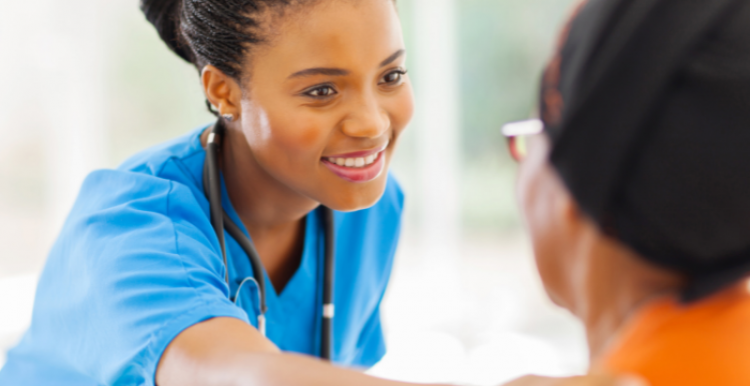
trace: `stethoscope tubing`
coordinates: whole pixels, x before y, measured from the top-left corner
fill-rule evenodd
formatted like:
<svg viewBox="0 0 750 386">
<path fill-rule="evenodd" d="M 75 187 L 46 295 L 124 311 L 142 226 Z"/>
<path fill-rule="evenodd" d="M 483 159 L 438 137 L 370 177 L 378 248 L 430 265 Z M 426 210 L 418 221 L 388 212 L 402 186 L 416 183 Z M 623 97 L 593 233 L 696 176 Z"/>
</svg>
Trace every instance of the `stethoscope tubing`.
<svg viewBox="0 0 750 386">
<path fill-rule="evenodd" d="M 223 208 L 221 202 L 221 189 L 220 174 L 211 172 L 219 170 L 218 159 L 218 151 L 217 132 L 216 125 L 210 134 L 207 142 L 206 153 L 207 153 L 204 170 L 204 187 L 209 201 L 210 213 L 210 219 L 213 227 L 218 238 L 223 258 L 223 262 L 225 267 L 225 281 L 229 284 L 229 273 L 224 233 Z"/>
<path fill-rule="evenodd" d="M 323 306 L 321 312 L 322 316 L 321 321 L 321 358 L 330 360 L 332 355 L 332 351 L 331 343 L 333 339 L 332 334 L 332 325 L 335 312 L 333 295 L 335 267 L 334 261 L 335 251 L 335 247 L 334 216 L 333 211 L 326 207 L 323 208 L 323 217 L 325 233 L 325 252 L 324 273 Z"/>
<path fill-rule="evenodd" d="M 262 261 L 253 243 L 231 219 L 224 210 L 221 201 L 221 186 L 218 155 L 221 146 L 220 137 L 224 130 L 223 124 L 220 119 L 210 131 L 206 147 L 206 159 L 203 174 L 203 186 L 209 202 L 211 224 L 215 231 L 220 244 L 225 270 L 225 281 L 229 287 L 229 268 L 227 259 L 224 232 L 225 230 L 240 246 L 248 256 L 253 270 L 254 280 L 258 286 L 260 305 L 258 319 L 258 331 L 266 337 L 266 320 L 265 315 L 267 311 L 266 293 L 266 285 Z M 320 358 L 331 361 L 332 353 L 332 325 L 335 312 L 333 291 L 334 287 L 335 247 L 334 216 L 333 211 L 323 206 L 322 213 L 325 235 L 323 281 L 323 304 L 321 310 L 321 329 Z M 235 298 L 239 296 L 239 290 Z"/>
</svg>

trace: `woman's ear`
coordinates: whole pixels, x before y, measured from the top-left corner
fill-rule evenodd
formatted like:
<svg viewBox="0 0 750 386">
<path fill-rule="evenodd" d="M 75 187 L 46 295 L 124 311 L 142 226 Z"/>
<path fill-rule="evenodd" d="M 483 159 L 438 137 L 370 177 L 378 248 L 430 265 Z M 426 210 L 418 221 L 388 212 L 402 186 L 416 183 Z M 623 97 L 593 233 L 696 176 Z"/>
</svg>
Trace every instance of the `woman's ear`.
<svg viewBox="0 0 750 386">
<path fill-rule="evenodd" d="M 228 76 L 213 65 L 206 65 L 201 72 L 201 79 L 205 95 L 209 102 L 216 107 L 220 115 L 230 115 L 234 117 L 239 117 L 241 110 L 241 97 L 242 93 L 240 86 L 236 80 Z"/>
</svg>

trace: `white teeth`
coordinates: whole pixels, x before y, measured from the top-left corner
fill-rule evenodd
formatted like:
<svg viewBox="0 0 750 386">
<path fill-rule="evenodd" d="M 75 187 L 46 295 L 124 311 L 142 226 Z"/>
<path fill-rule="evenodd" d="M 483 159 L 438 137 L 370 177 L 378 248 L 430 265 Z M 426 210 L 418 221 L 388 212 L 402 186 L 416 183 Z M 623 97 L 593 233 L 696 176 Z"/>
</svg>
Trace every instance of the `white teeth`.
<svg viewBox="0 0 750 386">
<path fill-rule="evenodd" d="M 340 166 L 361 168 L 373 164 L 378 158 L 380 154 L 373 154 L 367 157 L 351 158 L 326 158 L 330 162 L 336 164 Z"/>
</svg>

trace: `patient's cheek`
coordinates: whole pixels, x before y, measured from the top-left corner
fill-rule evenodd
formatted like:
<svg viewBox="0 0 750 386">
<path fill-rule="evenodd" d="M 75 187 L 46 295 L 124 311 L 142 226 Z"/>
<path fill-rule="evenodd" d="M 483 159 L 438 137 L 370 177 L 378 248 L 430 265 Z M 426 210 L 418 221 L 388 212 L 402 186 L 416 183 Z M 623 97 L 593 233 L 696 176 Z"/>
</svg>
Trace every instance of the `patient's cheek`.
<svg viewBox="0 0 750 386">
<path fill-rule="evenodd" d="M 522 164 L 519 172 L 518 187 L 518 194 L 525 225 L 531 239 L 537 268 L 548 295 L 558 305 L 563 305 L 561 300 L 563 296 L 565 269 L 563 256 L 567 245 L 564 239 L 566 234 L 565 223 L 561 218 L 560 210 L 555 206 L 558 201 L 553 171 L 547 163 L 545 154 L 535 154 L 530 151 L 529 156 Z"/>
</svg>

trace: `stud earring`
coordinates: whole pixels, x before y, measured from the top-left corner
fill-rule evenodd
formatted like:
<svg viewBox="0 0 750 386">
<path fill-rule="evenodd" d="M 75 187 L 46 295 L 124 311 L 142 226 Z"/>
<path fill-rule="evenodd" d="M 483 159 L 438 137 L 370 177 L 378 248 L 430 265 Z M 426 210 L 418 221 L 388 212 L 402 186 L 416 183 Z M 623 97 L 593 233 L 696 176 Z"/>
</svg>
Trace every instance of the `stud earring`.
<svg viewBox="0 0 750 386">
<path fill-rule="evenodd" d="M 234 115 L 232 114 L 222 114 L 222 118 L 228 122 L 230 122 L 234 121 Z"/>
</svg>

